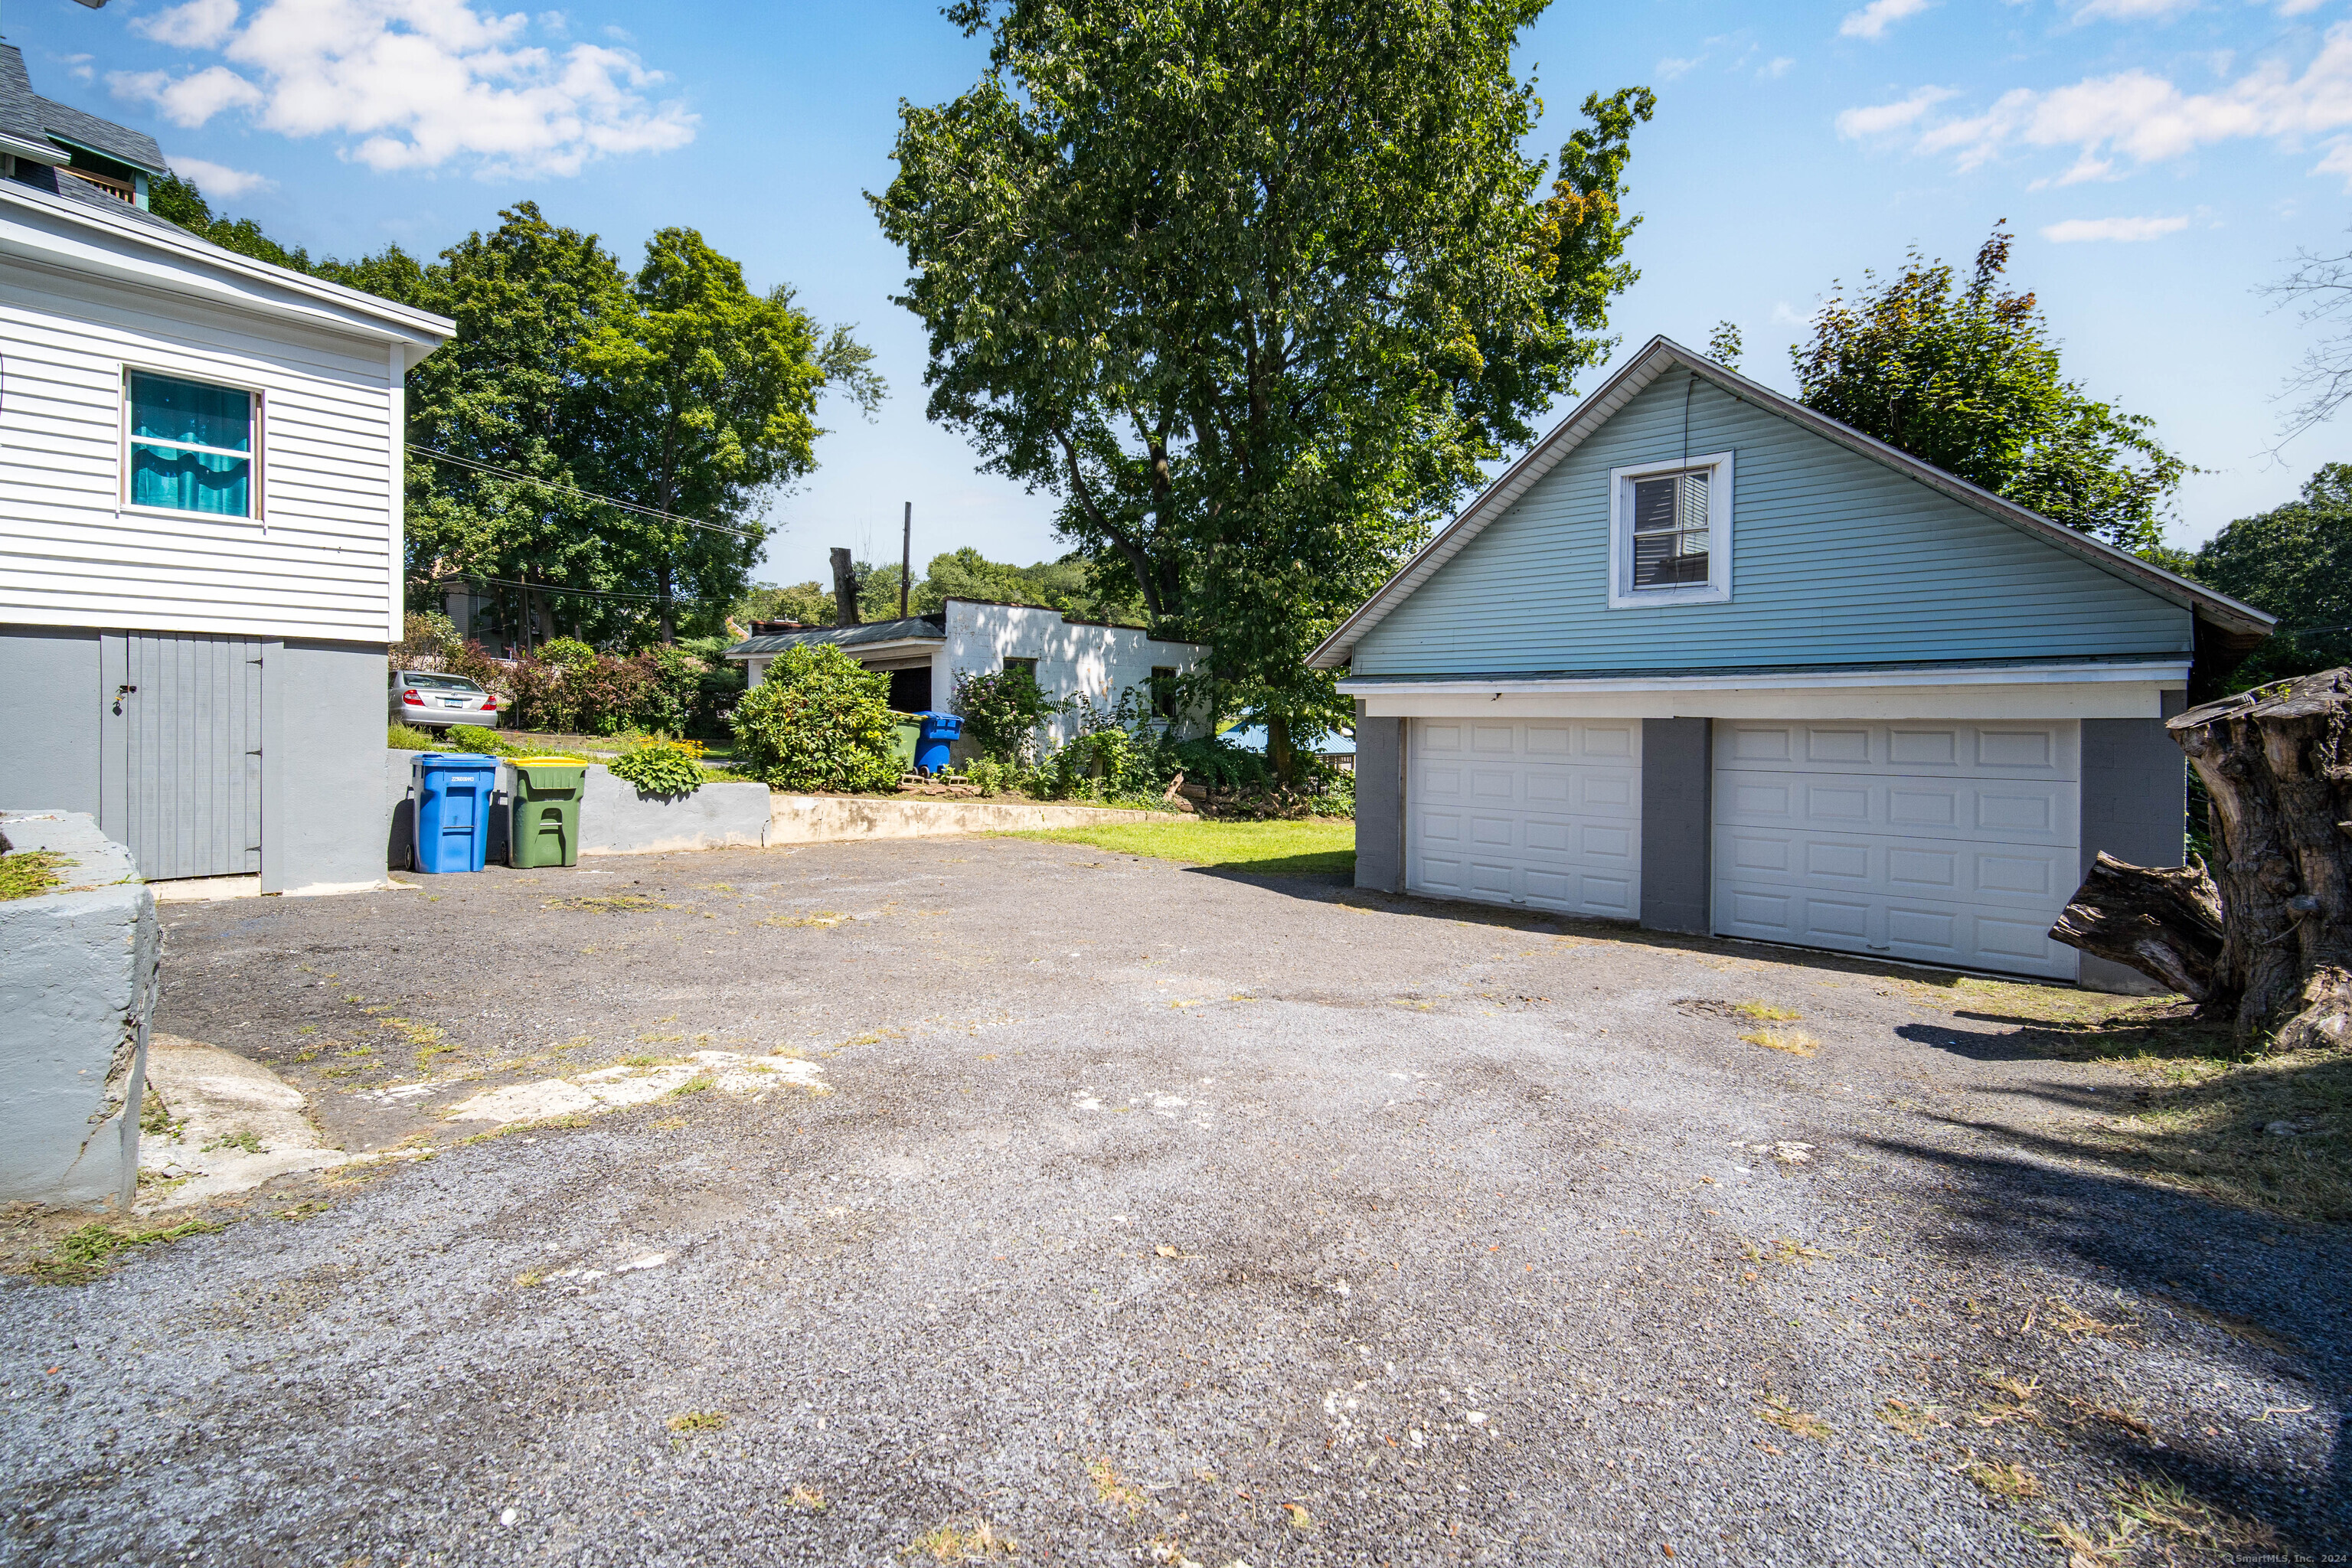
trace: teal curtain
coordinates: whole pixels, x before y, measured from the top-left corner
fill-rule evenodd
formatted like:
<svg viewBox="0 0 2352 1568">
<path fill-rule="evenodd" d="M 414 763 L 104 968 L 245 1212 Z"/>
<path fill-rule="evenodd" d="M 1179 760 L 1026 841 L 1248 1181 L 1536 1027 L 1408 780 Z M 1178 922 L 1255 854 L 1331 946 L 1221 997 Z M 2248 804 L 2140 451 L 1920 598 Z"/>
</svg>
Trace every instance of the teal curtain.
<svg viewBox="0 0 2352 1568">
<path fill-rule="evenodd" d="M 242 391 L 137 373 L 131 377 L 131 501 L 139 505 L 229 516 L 251 516 L 251 458 L 252 443 L 252 397 Z"/>
</svg>

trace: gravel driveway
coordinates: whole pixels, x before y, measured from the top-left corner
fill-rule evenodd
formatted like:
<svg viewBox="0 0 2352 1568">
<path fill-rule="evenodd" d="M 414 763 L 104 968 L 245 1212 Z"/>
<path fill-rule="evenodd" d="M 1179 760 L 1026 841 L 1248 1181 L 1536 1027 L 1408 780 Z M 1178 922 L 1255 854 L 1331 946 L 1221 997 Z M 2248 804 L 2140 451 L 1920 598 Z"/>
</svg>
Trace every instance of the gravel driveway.
<svg viewBox="0 0 2352 1568">
<path fill-rule="evenodd" d="M 50 1564 L 1196 1563 L 2065 1563 L 2070 1526 L 2083 1563 L 2322 1553 L 2347 1542 L 2346 1236 L 2220 1208 L 2106 1173 L 2069 1143 L 2131 1080 L 2018 1048 L 2013 1021 L 1921 973 L 1349 891 L 1329 878 L 1239 879 L 1068 845 L 969 839 L 605 860 L 586 869 L 436 879 L 421 893 L 170 906 L 163 1030 L 264 1059 L 313 1095 L 321 1126 L 348 1149 L 436 1146 L 434 1156 L 253 1194 L 226 1230 L 145 1249 L 87 1286 L 0 1279 L 0 1562 Z M 704 1090 L 469 1143 L 443 1112 L 485 1092 L 644 1055 L 782 1050 L 815 1066 L 772 1091 Z M 1776 1005 L 1819 1044 L 1810 1058 L 1745 1044 L 1738 1002 Z"/>
</svg>

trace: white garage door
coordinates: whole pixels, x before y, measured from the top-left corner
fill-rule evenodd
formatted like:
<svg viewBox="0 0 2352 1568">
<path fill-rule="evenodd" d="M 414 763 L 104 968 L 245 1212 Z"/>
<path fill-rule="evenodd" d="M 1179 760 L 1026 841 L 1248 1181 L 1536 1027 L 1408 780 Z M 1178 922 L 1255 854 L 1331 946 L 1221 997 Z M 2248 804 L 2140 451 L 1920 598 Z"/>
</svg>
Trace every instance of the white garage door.
<svg viewBox="0 0 2352 1568">
<path fill-rule="evenodd" d="M 2077 955 L 2045 934 L 2079 881 L 2079 727 L 2074 721 L 2014 723 L 1948 722 L 1717 721 L 1714 927 L 1723 934 L 1886 955 L 1905 960 L 2072 979 Z"/>
<path fill-rule="evenodd" d="M 1412 720 L 1408 779 L 1407 885 L 1411 890 L 1455 898 L 1629 919 L 1639 916 L 1640 721 L 1510 722 L 1465 720 Z"/>
</svg>

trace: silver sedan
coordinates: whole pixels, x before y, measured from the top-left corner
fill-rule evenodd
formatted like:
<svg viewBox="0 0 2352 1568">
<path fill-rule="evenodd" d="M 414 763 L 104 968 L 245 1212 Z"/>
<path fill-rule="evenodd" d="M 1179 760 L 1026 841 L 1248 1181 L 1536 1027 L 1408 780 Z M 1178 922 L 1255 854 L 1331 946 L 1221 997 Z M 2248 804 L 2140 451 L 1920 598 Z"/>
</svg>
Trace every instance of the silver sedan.
<svg viewBox="0 0 2352 1568">
<path fill-rule="evenodd" d="M 494 729 L 499 722 L 499 704 L 496 696 L 467 678 L 425 671 L 395 670 L 390 675 L 389 720 L 418 727 L 448 727 L 466 723 Z"/>
</svg>

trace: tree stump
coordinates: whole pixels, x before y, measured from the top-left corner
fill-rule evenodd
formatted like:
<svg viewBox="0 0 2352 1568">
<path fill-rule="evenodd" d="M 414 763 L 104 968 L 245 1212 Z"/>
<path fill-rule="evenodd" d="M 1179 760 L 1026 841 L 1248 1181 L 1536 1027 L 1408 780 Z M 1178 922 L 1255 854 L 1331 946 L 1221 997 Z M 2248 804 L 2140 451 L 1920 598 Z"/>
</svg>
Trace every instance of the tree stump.
<svg viewBox="0 0 2352 1568">
<path fill-rule="evenodd" d="M 2214 856 L 2208 882 L 2202 867 L 2179 870 L 2133 868 L 2102 856 L 2052 932 L 2053 938 L 2136 968 L 2200 1003 L 2200 1015 L 2230 1022 L 2240 1043 L 2291 1050 L 2352 1043 L 2352 669 L 2340 668 L 2268 686 L 2193 710 L 2169 721 L 2167 729 L 2197 770 L 2210 798 Z M 2218 902 L 2218 948 L 2204 912 Z"/>
</svg>

